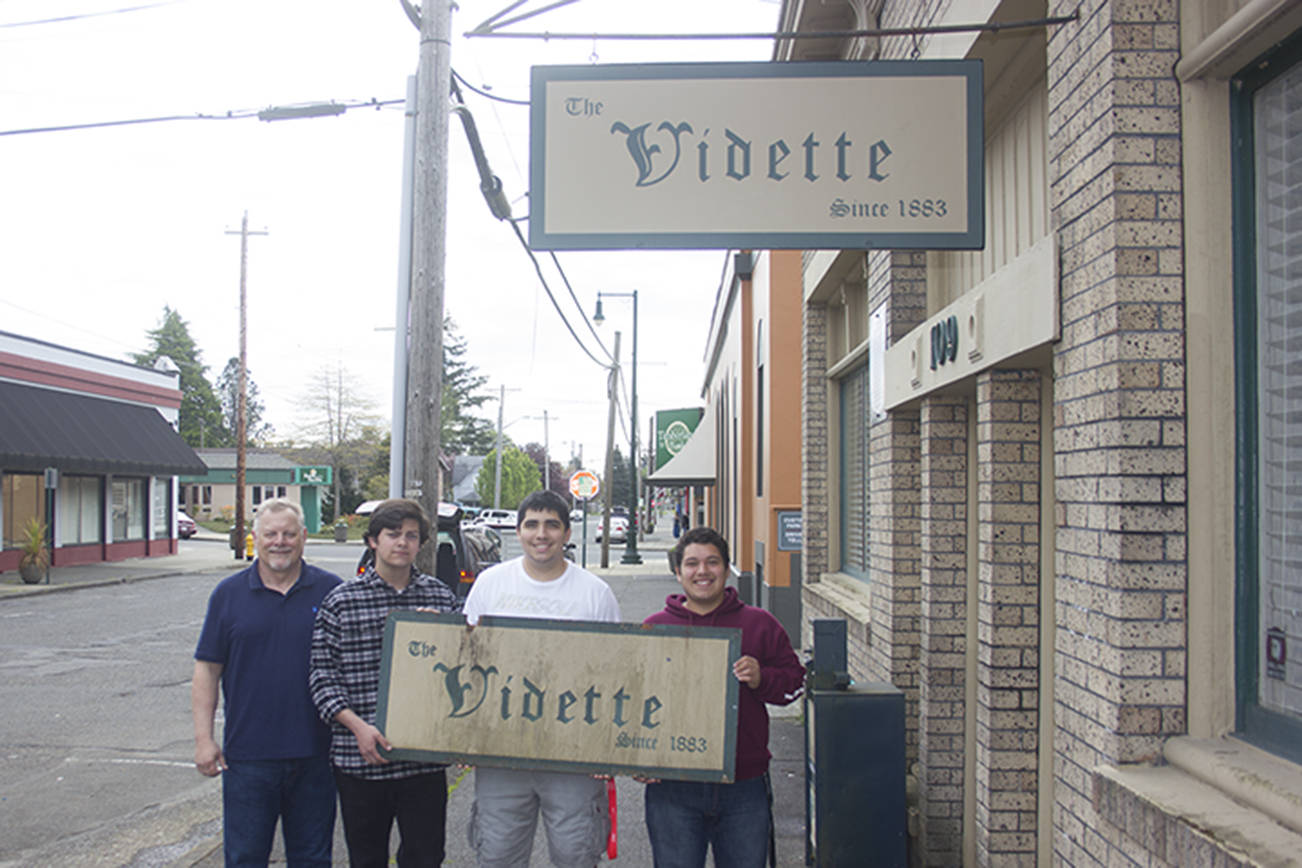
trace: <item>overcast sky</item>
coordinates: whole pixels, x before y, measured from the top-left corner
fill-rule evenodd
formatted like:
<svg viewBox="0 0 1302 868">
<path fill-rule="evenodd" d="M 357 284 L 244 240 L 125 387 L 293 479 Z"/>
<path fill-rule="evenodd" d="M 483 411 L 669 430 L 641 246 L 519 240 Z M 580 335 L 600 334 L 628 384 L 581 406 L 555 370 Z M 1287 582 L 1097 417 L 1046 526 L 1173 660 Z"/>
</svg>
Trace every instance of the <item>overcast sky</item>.
<svg viewBox="0 0 1302 868">
<path fill-rule="evenodd" d="M 402 107 L 353 109 L 342 116 L 294 121 L 200 120 L 0 137 L 0 329 L 117 358 L 142 349 L 167 304 L 187 319 L 213 380 L 238 348 L 239 240 L 234 231 L 247 209 L 251 228 L 270 233 L 249 239 L 249 365 L 278 435 L 293 435 L 299 416 L 295 400 L 312 373 L 341 366 L 363 384 L 384 419 L 390 414 L 397 263 L 403 119 Z M 417 61 L 417 32 L 394 0 L 0 0 L 0 131 L 169 115 L 216 114 L 303 102 L 401 99 Z M 569 338 L 509 227 L 487 212 L 459 122 L 452 121 L 446 307 L 469 344 L 469 361 L 488 377 L 491 391 L 505 385 L 507 433 L 519 443 L 543 440 L 542 410 L 549 410 L 552 455 L 563 460 L 581 447 L 585 465 L 599 470 L 605 446 L 604 374 Z M 652 410 L 700 405 L 704 341 L 725 255 L 723 251 L 558 253 L 588 315 L 599 291 L 639 290 L 640 437 Z M 453 66 L 468 82 L 508 98 L 527 100 L 531 64 L 769 59 L 770 41 L 660 42 L 467 39 L 460 35 L 507 5 L 509 0 L 461 0 L 453 18 Z M 516 27 L 557 32 L 768 32 L 777 28 L 778 0 L 584 0 Z M 467 94 L 494 169 L 519 215 L 527 214 L 528 109 Z M 614 299 L 605 303 L 605 341 L 620 327 L 627 359 L 632 306 Z"/>
</svg>

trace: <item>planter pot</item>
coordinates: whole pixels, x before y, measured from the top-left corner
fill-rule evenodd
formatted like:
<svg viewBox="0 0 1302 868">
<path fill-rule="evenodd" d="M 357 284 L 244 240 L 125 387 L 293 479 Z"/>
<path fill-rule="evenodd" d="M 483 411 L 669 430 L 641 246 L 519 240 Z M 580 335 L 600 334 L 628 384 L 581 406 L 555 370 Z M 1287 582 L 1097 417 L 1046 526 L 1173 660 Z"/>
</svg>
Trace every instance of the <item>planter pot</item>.
<svg viewBox="0 0 1302 868">
<path fill-rule="evenodd" d="M 20 564 L 19 569 L 20 576 L 25 583 L 30 584 L 35 584 L 39 583 L 43 580 L 45 573 L 45 569 L 39 565 L 35 564 Z"/>
</svg>

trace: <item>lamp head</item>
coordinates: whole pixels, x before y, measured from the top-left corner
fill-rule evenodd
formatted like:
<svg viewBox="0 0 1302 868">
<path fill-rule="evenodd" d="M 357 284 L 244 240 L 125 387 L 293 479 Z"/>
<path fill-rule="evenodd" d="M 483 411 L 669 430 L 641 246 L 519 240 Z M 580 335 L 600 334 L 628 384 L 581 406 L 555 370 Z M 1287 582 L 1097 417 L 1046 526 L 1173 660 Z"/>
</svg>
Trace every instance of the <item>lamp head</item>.
<svg viewBox="0 0 1302 868">
<path fill-rule="evenodd" d="M 605 318 L 603 314 L 602 301 L 599 294 L 597 298 L 595 312 L 592 318 L 594 323 L 599 325 L 604 322 Z"/>
</svg>

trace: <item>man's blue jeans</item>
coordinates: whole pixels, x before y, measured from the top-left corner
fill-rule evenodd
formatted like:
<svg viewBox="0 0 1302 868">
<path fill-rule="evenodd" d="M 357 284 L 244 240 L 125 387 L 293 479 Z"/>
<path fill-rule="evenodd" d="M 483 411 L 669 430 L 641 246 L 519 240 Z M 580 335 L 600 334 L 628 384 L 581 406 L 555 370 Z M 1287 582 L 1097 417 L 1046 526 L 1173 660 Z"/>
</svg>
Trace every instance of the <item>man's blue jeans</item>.
<svg viewBox="0 0 1302 868">
<path fill-rule="evenodd" d="M 286 858 L 290 868 L 328 868 L 331 864 L 336 803 L 334 783 L 328 756 L 298 759 L 258 761 L 228 761 L 228 768 L 223 772 L 224 844 L 226 866 L 267 866 L 270 856 L 277 820 L 281 821 Z"/>
<path fill-rule="evenodd" d="M 763 868 L 768 852 L 771 816 L 765 777 L 760 777 L 729 784 L 671 781 L 648 784 L 645 793 L 645 815 L 656 868 L 702 868 L 708 847 L 712 850 L 716 868 Z"/>
</svg>

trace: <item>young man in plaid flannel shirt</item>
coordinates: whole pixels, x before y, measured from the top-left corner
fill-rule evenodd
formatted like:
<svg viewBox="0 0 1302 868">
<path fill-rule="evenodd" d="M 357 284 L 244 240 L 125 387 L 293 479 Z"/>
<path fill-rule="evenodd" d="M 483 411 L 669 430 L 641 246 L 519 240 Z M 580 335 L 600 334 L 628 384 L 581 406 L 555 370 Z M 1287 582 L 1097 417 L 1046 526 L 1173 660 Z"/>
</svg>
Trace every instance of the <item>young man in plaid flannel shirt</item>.
<svg viewBox="0 0 1302 868">
<path fill-rule="evenodd" d="M 447 795 L 445 765 L 387 760 L 380 752 L 392 747 L 374 724 L 379 684 L 384 627 L 389 610 L 431 608 L 448 613 L 460 608 L 454 594 L 438 579 L 415 570 L 413 560 L 430 535 L 430 522 L 418 502 L 395 498 L 381 503 L 372 515 L 364 541 L 375 552 L 375 562 L 361 576 L 334 589 L 322 603 L 314 630 L 309 684 L 319 716 L 332 726 L 330 751 L 351 866 L 383 868 L 389 864 L 388 846 L 391 827 L 396 818 L 401 836 L 397 856 L 399 866 L 438 866 L 443 862 Z"/>
</svg>

